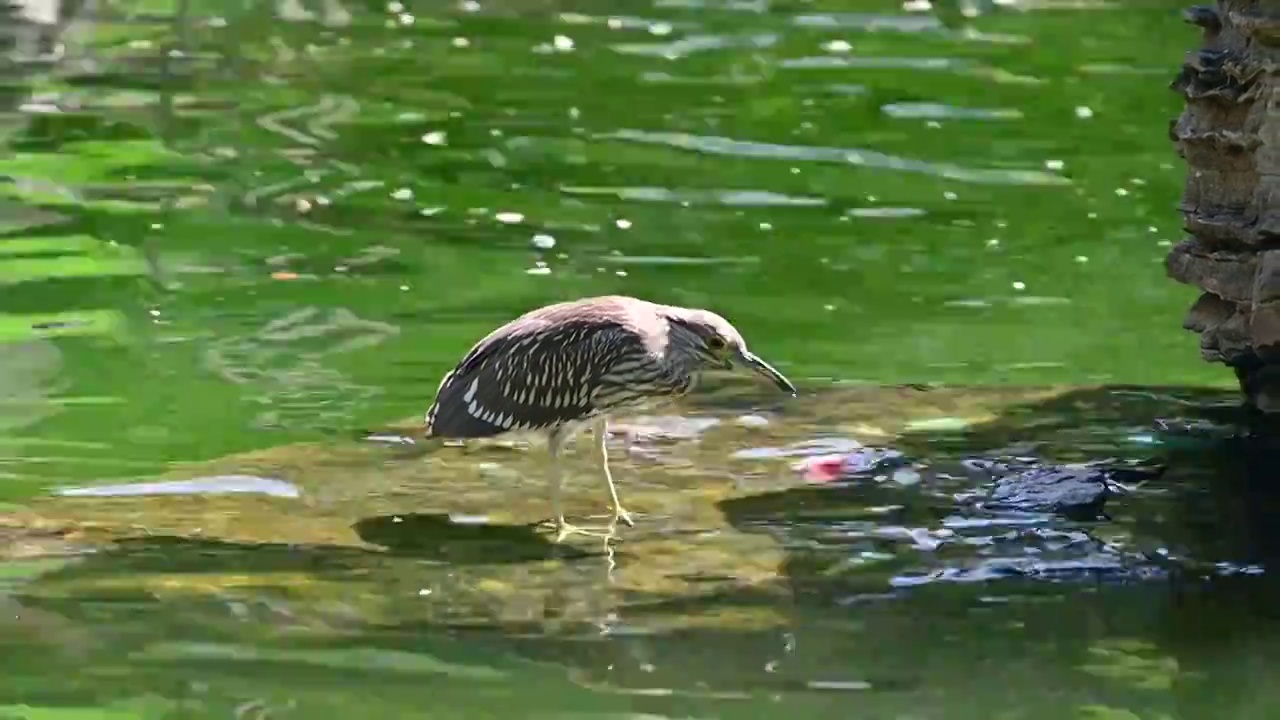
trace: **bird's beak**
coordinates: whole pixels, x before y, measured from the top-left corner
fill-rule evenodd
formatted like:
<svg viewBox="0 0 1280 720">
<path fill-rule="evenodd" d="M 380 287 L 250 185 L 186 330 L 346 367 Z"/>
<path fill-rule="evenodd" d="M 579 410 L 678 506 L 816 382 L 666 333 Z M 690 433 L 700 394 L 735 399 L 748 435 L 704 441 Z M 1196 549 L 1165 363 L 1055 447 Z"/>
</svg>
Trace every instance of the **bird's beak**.
<svg viewBox="0 0 1280 720">
<path fill-rule="evenodd" d="M 746 350 L 739 350 L 733 354 L 732 358 L 736 363 L 748 368 L 772 381 L 777 387 L 793 396 L 797 395 L 796 387 L 780 372 L 762 359 Z"/>
</svg>

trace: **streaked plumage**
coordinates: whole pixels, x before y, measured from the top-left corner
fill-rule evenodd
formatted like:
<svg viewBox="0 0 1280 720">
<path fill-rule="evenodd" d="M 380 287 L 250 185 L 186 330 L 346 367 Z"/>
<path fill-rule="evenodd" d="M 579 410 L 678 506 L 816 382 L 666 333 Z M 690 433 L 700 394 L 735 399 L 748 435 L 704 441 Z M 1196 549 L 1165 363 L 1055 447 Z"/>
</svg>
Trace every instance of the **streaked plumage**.
<svg viewBox="0 0 1280 720">
<path fill-rule="evenodd" d="M 606 415 L 653 397 L 682 395 L 694 386 L 699 371 L 712 367 L 727 368 L 738 361 L 769 377 L 780 387 L 794 394 L 795 390 L 781 374 L 748 351 L 740 334 L 727 320 L 709 311 L 661 305 L 626 296 L 604 296 L 550 305 L 532 311 L 500 327 L 474 345 L 453 370 L 444 377 L 426 417 L 426 436 L 438 438 L 472 438 L 492 436 L 512 431 L 547 431 L 553 459 L 552 501 L 559 538 L 574 530 L 565 524 L 559 508 L 559 454 L 567 435 L 587 424 L 592 425 L 614 502 L 615 520 L 631 521 L 619 504 L 603 450 Z"/>
</svg>

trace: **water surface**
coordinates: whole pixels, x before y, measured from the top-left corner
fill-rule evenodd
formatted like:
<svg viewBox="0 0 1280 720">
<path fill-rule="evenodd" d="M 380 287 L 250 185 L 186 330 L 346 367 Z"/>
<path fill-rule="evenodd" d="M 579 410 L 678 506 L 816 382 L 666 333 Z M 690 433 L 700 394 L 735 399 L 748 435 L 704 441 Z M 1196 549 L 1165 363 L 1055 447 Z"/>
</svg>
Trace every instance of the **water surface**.
<svg viewBox="0 0 1280 720">
<path fill-rule="evenodd" d="M 1196 39 L 1171 2 L 1063 3 L 702 2 L 182 3 L 118 1 L 96 18 L 76 15 L 54 42 L 14 23 L 0 131 L 0 520 L 3 713 L 22 718 L 321 717 L 364 709 L 394 717 L 645 717 L 1100 718 L 1269 717 L 1265 664 L 1273 656 L 1266 448 L 1242 438 L 1223 370 L 1202 363 L 1180 321 L 1193 293 L 1163 278 L 1162 256 L 1182 232 L 1176 205 L 1184 171 L 1163 131 L 1180 106 L 1166 83 Z M 546 301 L 618 292 L 719 310 L 804 391 L 790 404 L 747 382 L 716 379 L 703 399 L 623 420 L 614 439 L 615 472 L 645 518 L 610 547 L 551 548 L 528 525 L 545 514 L 544 458 L 502 447 L 424 456 L 352 439 L 424 411 L 442 373 L 491 326 Z M 1108 520 L 991 522 L 960 502 L 976 485 L 945 470 L 963 457 L 1010 451 L 1062 462 L 1103 458 L 1156 459 L 1170 466 L 1159 482 L 1110 502 Z M 890 446 L 913 458 L 915 477 L 812 487 L 790 466 L 805 453 L 858 443 Z M 601 513 L 599 491 L 580 464 L 571 501 L 579 513 Z"/>
</svg>

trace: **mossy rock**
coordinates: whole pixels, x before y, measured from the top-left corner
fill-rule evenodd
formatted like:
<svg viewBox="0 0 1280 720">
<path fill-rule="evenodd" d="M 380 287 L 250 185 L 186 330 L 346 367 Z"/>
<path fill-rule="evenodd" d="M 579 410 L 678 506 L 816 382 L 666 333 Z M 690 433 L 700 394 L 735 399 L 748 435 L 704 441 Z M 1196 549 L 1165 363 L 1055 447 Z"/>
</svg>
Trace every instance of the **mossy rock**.
<svg viewBox="0 0 1280 720">
<path fill-rule="evenodd" d="M 613 425 L 610 458 L 625 506 L 639 514 L 636 527 L 621 527 L 611 541 L 577 537 L 557 547 L 536 524 L 548 517 L 546 454 L 520 437 L 414 453 L 353 441 L 296 444 L 229 456 L 210 462 L 178 466 L 157 481 L 236 475 L 278 479 L 297 487 L 297 497 L 268 497 L 250 494 L 116 497 L 47 497 L 0 517 L 0 555 L 13 557 L 94 547 L 99 551 L 37 580 L 26 592 L 49 595 L 132 590 L 156 595 L 250 593 L 302 602 L 309 612 L 463 625 L 500 623 L 511 627 L 590 624 L 623 610 L 653 626 L 716 624 L 737 627 L 777 623 L 777 603 L 696 605 L 699 598 L 787 594 L 783 571 L 787 551 L 768 533 L 731 526 L 719 508 L 727 501 L 802 485 L 784 452 L 766 459 L 733 457 L 737 448 L 799 447 L 816 437 L 836 435 L 868 444 L 896 444 L 914 432 L 948 432 L 995 422 L 1003 413 L 1048 401 L 1064 392 L 1054 388 L 974 390 L 848 387 L 777 404 L 778 411 L 742 417 L 752 398 L 719 396 L 698 408 L 679 408 L 680 415 L 622 417 Z M 608 505 L 606 487 L 595 477 L 585 442 L 569 454 L 566 511 L 579 524 L 603 524 Z M 391 426 L 416 431 L 418 417 Z"/>
</svg>

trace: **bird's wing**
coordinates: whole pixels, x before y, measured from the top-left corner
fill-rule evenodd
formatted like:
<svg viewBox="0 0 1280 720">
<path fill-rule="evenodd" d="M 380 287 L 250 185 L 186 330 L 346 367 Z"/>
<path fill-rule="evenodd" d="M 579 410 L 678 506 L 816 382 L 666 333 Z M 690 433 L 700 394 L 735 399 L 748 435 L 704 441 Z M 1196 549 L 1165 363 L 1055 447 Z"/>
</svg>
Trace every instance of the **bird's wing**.
<svg viewBox="0 0 1280 720">
<path fill-rule="evenodd" d="M 619 323 L 595 319 L 589 322 L 562 322 L 553 327 L 518 328 L 508 333 L 492 336 L 476 346 L 443 381 L 427 417 L 427 434 L 436 437 L 485 437 L 513 430 L 534 430 L 591 416 L 596 410 L 592 395 L 602 375 L 623 354 L 643 349 L 636 337 Z"/>
</svg>

